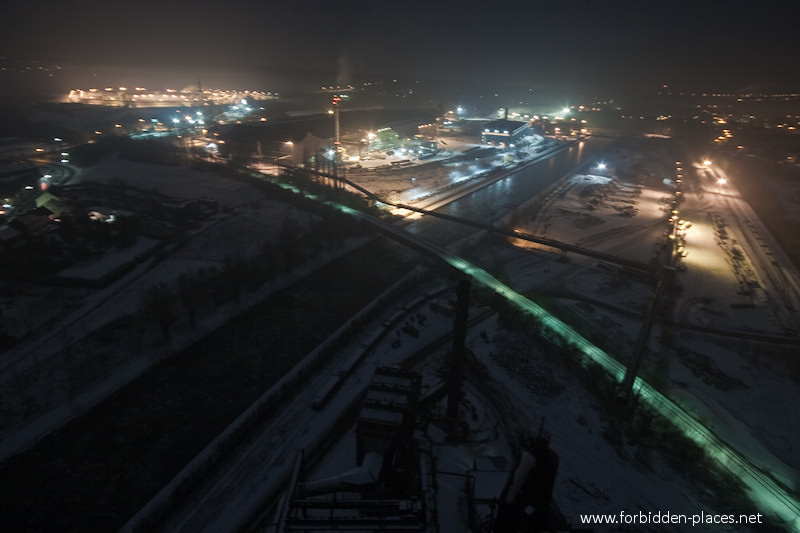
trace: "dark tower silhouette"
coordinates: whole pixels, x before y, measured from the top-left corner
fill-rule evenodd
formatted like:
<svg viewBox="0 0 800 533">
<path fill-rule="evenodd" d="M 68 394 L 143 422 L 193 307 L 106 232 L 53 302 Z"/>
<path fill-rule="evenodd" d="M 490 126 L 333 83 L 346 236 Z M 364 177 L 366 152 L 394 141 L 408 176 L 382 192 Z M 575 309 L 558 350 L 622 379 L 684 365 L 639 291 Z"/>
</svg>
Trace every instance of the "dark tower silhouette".
<svg viewBox="0 0 800 533">
<path fill-rule="evenodd" d="M 470 285 L 469 280 L 462 280 L 458 282 L 457 293 L 457 298 L 455 310 L 453 343 L 450 355 L 451 365 L 448 393 L 447 415 L 449 419 L 454 420 L 458 417 L 458 411 L 462 396 L 461 384 L 464 374 L 464 362 L 466 354 L 465 342 L 468 316 Z"/>
<path fill-rule="evenodd" d="M 550 530 L 555 518 L 551 505 L 552 495 L 559 463 L 559 455 L 549 447 L 549 438 L 543 434 L 543 419 L 538 435 L 525 443 L 517 466 L 504 489 L 501 499 L 494 531 L 498 532 L 527 531 L 537 532 Z M 525 510 L 532 507 L 533 511 L 532 515 Z"/>
</svg>

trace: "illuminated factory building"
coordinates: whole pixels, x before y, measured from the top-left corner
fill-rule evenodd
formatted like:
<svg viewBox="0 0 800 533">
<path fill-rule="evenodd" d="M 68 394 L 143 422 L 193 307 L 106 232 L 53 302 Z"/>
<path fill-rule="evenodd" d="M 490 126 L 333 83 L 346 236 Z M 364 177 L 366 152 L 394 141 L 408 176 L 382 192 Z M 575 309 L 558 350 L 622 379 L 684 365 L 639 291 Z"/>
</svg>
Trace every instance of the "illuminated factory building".
<svg viewBox="0 0 800 533">
<path fill-rule="evenodd" d="M 529 127 L 527 123 L 520 122 L 503 119 L 489 122 L 484 128 L 481 135 L 481 143 L 504 147 L 512 147 L 520 141 L 524 136 L 529 135 Z"/>
</svg>

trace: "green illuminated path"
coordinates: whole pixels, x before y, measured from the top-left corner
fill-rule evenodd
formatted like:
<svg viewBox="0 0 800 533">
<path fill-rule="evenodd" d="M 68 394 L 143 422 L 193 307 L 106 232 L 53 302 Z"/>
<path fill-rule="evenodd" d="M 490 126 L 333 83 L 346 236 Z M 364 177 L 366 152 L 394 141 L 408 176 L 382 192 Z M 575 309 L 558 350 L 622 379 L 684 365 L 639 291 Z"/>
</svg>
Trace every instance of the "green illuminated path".
<svg viewBox="0 0 800 533">
<path fill-rule="evenodd" d="M 800 503 L 795 497 L 756 467 L 744 456 L 725 443 L 689 414 L 638 376 L 633 384 L 633 391 L 646 403 L 675 425 L 684 435 L 705 449 L 706 453 L 740 480 L 744 485 L 750 498 L 762 512 L 778 519 L 792 531 L 800 532 Z M 584 361 L 597 364 L 619 383 L 625 375 L 625 367 L 613 358 L 581 336 L 578 332 L 532 301 L 502 283 L 487 272 L 439 246 L 423 240 L 377 218 L 349 207 L 310 195 L 304 195 L 371 224 L 383 233 L 421 252 L 437 257 L 477 282 L 496 292 L 521 309 L 539 320 L 543 328 L 561 340 L 564 345 L 573 345 L 582 355 Z M 267 179 L 273 183 L 301 195 L 303 193 L 295 187 L 258 173 L 258 179 Z"/>
<path fill-rule="evenodd" d="M 800 531 L 800 503 L 781 486 L 754 466 L 743 456 L 730 447 L 681 408 L 637 376 L 633 389 L 643 401 L 669 420 L 687 437 L 704 448 L 707 454 L 740 479 L 747 489 L 749 498 L 766 514 L 773 515 L 789 526 L 792 531 Z M 621 381 L 625 373 L 624 366 L 584 338 L 573 329 L 536 304 L 498 281 L 487 272 L 446 251 L 439 255 L 447 262 L 480 283 L 490 288 L 539 320 L 544 328 L 557 336 L 566 344 L 574 345 L 581 353 L 585 359 L 599 365 L 617 382 Z"/>
</svg>

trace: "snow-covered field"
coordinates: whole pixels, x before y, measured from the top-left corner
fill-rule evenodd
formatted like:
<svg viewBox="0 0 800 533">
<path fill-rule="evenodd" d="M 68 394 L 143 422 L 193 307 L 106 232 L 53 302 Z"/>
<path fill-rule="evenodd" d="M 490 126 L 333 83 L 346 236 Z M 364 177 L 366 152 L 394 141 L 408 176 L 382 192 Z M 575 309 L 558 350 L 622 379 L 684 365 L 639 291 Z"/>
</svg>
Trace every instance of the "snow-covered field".
<svg viewBox="0 0 800 533">
<path fill-rule="evenodd" d="M 628 456 L 607 437 L 611 423 L 596 397 L 566 367 L 535 351 L 523 335 L 511 336 L 491 318 L 470 334 L 469 347 L 486 369 L 488 387 L 495 387 L 497 414 L 522 427 L 536 428 L 542 416 L 561 463 L 554 499 L 573 522 L 580 513 L 651 510 L 685 513 L 730 511 L 718 507 L 725 494 L 704 486 L 692 486 L 693 481 L 656 455 Z M 101 326 L 137 310 L 143 292 L 159 284 L 175 282 L 182 273 L 217 265 L 230 254 L 246 256 L 263 240 L 277 240 L 283 219 L 296 218 L 303 233 L 313 221 L 306 214 L 261 198 L 250 186 L 185 169 L 107 160 L 75 177 L 80 180 L 125 184 L 175 197 L 212 198 L 230 209 L 197 228 L 193 238 L 153 269 L 138 269 L 93 296 L 75 295 L 54 314 L 58 317 L 45 334 L 19 344 L 6 358 L 0 373 L 6 398 L 15 397 L 8 410 L 39 402 L 49 408 L 76 392 L 70 382 L 87 361 L 74 357 L 54 358 Z M 784 352 L 770 345 L 761 351 L 758 341 L 744 341 L 718 333 L 657 325 L 652 333 L 643 373 L 659 377 L 654 385 L 790 489 L 798 491 L 800 417 L 795 416 L 798 381 L 777 358 Z M 639 332 L 641 317 L 654 293 L 650 283 L 620 275 L 615 267 L 575 255 L 567 256 L 518 239 L 475 247 L 474 258 L 521 293 L 547 296 L 591 334 L 608 343 L 608 351 L 625 361 Z M 637 155 L 602 173 L 575 175 L 553 192 L 538 209 L 515 218 L 515 225 L 523 231 L 646 262 L 665 238 L 671 191 L 653 181 L 621 178 L 622 169 L 647 160 Z M 693 325 L 737 332 L 752 331 L 775 336 L 782 334 L 769 303 L 769 285 L 760 285 L 749 307 L 731 307 L 741 302 L 741 260 L 735 263 L 719 238 L 720 225 L 707 215 L 722 209 L 711 194 L 701 200 L 690 196 L 683 206 L 693 226 L 687 231 L 685 268 L 675 275 L 684 292 L 675 295 L 673 319 Z M 369 189 L 405 202 L 427 196 L 503 163 L 501 155 L 474 163 L 426 164 L 412 179 L 366 172 L 360 177 L 348 176 Z M 463 448 L 437 441 L 442 464 L 469 468 Z M 249 304 L 249 300 L 219 311 L 190 337 L 227 319 Z M 658 151 L 648 155 L 653 161 L 649 174 L 669 173 L 672 162 Z M 392 364 L 398 351 L 386 342 L 369 364 Z M 140 337 L 134 350 L 118 350 L 125 360 L 157 337 Z M 105 360 L 97 372 L 110 376 L 121 360 Z M 507 445 L 501 442 L 483 448 L 486 453 L 508 453 Z M 398 334 L 406 351 L 419 342 Z M 42 396 L 18 395 L 19 385 Z M 3 425 L 3 439 L 20 427 Z M 20 298 L 17 305 L 36 308 L 29 298 Z M 470 146 L 452 145 L 451 155 Z M 191 342 L 189 337 L 172 341 L 175 345 Z M 639 530 L 670 531 L 664 526 Z M 251 295 L 255 302 L 269 292 Z M 760 264 L 753 260 L 750 267 L 757 272 Z M 132 339 L 120 338 L 118 348 Z"/>
<path fill-rule="evenodd" d="M 177 287 L 180 278 L 223 266 L 226 258 L 248 258 L 263 252 L 264 242 L 278 243 L 286 220 L 294 219 L 294 238 L 307 234 L 315 218 L 284 204 L 265 199 L 258 191 L 240 182 L 183 168 L 127 162 L 111 158 L 79 173 L 75 181 L 86 182 L 115 183 L 121 179 L 134 188 L 157 191 L 168 196 L 211 198 L 228 207 L 192 229 L 190 238 L 173 250 L 167 258 L 158 262 L 144 261 L 120 279 L 103 288 L 91 291 L 70 289 L 32 292 L 25 297 L 17 297 L 4 308 L 4 316 L 17 318 L 19 331 L 35 331 L 5 353 L 0 370 L 0 385 L 4 399 L 0 413 L 2 420 L 0 457 L 7 457 L 72 418 L 143 372 L 162 358 L 178 351 L 231 317 L 264 299 L 270 294 L 363 241 L 347 241 L 335 251 L 325 252 L 302 264 L 294 271 L 276 277 L 240 299 L 199 313 L 194 324 L 175 323 L 175 334 L 168 344 L 153 325 L 142 319 L 144 295 L 158 286 Z M 155 242 L 141 237 L 132 248 L 108 251 L 101 260 L 67 269 L 66 276 L 96 278 L 151 248 Z"/>
<path fill-rule="evenodd" d="M 97 164 L 84 170 L 76 177 L 75 183 L 90 182 L 108 184 L 120 183 L 130 187 L 155 191 L 168 197 L 197 199 L 202 198 L 216 199 L 221 207 L 237 207 L 257 200 L 261 197 L 253 188 L 238 181 L 221 178 L 213 173 L 197 171 L 186 167 L 161 165 L 121 160 L 115 157 L 108 157 Z"/>
<path fill-rule="evenodd" d="M 471 470 L 476 457 L 503 457 L 511 470 L 515 466 L 520 437 L 536 435 L 542 422 L 551 447 L 561 458 L 553 496 L 555 504 L 574 527 L 581 527 L 580 515 L 595 513 L 609 514 L 651 512 L 686 514 L 731 512 L 732 505 L 742 504 L 742 512 L 755 513 L 744 500 L 733 502 L 725 486 L 709 484 L 710 476 L 694 475 L 690 464 L 678 469 L 657 452 L 626 444 L 624 436 L 618 435 L 608 409 L 564 361 L 555 353 L 543 351 L 540 343 L 524 332 L 509 332 L 494 315 L 471 327 L 466 344 L 483 370 L 480 374 L 469 373 L 464 384 L 465 396 L 461 406 L 461 417 L 469 429 L 465 438 L 451 442 L 444 426 L 445 400 L 434 406 L 433 418 L 425 430 L 435 465 L 437 520 L 448 531 L 469 531 L 464 500 L 464 476 Z M 425 306 L 412 314 L 425 318 L 424 326 L 418 326 L 422 336 L 416 339 L 392 330 L 347 386 L 362 386 L 375 366 L 397 364 L 430 338 L 447 331 L 452 325 Z M 302 480 L 319 479 L 336 475 L 356 466 L 354 429 L 353 425 Z M 447 366 L 447 346 L 428 355 L 413 368 L 421 374 L 423 396 L 442 384 Z M 635 531 L 684 531 L 683 526 L 636 526 Z M 331 402 L 330 414 L 345 407 L 344 397 Z M 279 469 L 261 474 L 269 479 L 278 475 Z M 612 527 L 597 527 L 594 531 L 619 531 Z M 400 347 L 389 346 L 392 339 L 402 340 Z"/>
<path fill-rule="evenodd" d="M 742 263 L 748 263 L 751 279 L 766 280 L 757 259 L 748 259 L 748 248 L 732 257 L 729 241 L 747 242 L 741 225 L 728 224 L 729 240 L 720 239 L 719 226 L 705 222 L 714 214 L 724 212 L 726 198 L 705 194 L 702 200 L 691 194 L 681 206 L 681 215 L 692 223 L 686 234 L 686 257 L 674 280 L 683 288 L 674 298 L 672 319 L 693 326 L 704 326 L 718 331 L 688 331 L 679 326 L 657 325 L 651 334 L 642 374 L 668 396 L 791 490 L 800 488 L 800 454 L 794 444 L 800 436 L 800 424 L 795 401 L 800 389 L 796 364 L 790 363 L 798 345 L 786 346 L 765 340 L 730 337 L 725 333 L 754 333 L 786 340 L 776 316 L 775 288 L 762 281 L 746 295 L 742 294 Z M 473 253 L 482 264 L 500 271 L 518 291 L 551 298 L 592 338 L 599 338 L 618 359 L 627 360 L 640 330 L 641 318 L 634 318 L 645 310 L 653 294 L 652 286 L 620 275 L 596 261 L 570 254 L 567 258 L 520 239 L 513 239 L 510 245 L 483 247 Z M 602 176 L 575 176 L 550 196 L 544 206 L 530 216 L 517 216 L 514 221 L 531 220 L 527 225 L 514 222 L 521 231 L 541 235 L 630 258 L 645 259 L 653 256 L 657 244 L 665 238 L 669 210 L 668 189 L 620 178 L 613 166 Z M 791 320 L 792 311 L 783 310 L 782 322 Z M 748 215 L 755 227 L 758 218 Z M 796 283 L 797 269 L 790 269 Z"/>
<path fill-rule="evenodd" d="M 486 409 L 485 416 L 509 422 L 506 427 L 536 428 L 542 416 L 554 450 L 562 456 L 554 499 L 576 527 L 580 513 L 659 512 L 684 513 L 759 512 L 758 506 L 746 500 L 724 476 L 693 474 L 693 464 L 681 464 L 674 454 L 667 455 L 624 442 L 614 445 L 614 424 L 599 398 L 561 362 L 552 360 L 525 337 L 499 328 L 492 318 L 472 330 L 469 347 L 488 371 L 481 380 L 500 409 Z M 797 491 L 797 454 L 792 445 L 800 431 L 796 418 L 774 406 L 790 406 L 798 391 L 798 382 L 757 351 L 758 342 L 725 337 L 725 331 L 740 332 L 743 324 L 766 335 L 780 336 L 765 300 L 750 308 L 729 307 L 741 301 L 740 282 L 736 267 L 712 228 L 696 224 L 686 237 L 687 267 L 676 274 L 679 284 L 690 288 L 675 296 L 676 320 L 698 325 L 686 311 L 700 298 L 712 300 L 742 321 L 721 326 L 721 332 L 684 331 L 657 325 L 650 337 L 644 377 L 729 444 L 791 491 Z M 626 360 L 639 333 L 641 317 L 654 293 L 651 283 L 619 275 L 615 267 L 571 254 L 565 259 L 560 253 L 514 238 L 509 244 L 481 243 L 471 254 L 494 273 L 500 273 L 519 292 L 545 295 L 581 324 L 581 331 L 604 342 L 619 359 Z M 652 257 L 665 236 L 670 209 L 670 190 L 655 182 L 620 178 L 613 167 L 601 175 L 576 175 L 556 190 L 533 216 L 515 216 L 515 224 L 521 231 L 542 235 L 639 261 Z M 498 454 L 512 462 L 506 442 L 489 439 L 472 444 L 447 442 L 442 431 L 428 429 L 441 474 L 437 477 L 441 493 L 461 490 L 449 472 L 467 472 L 474 456 Z M 311 477 L 334 474 L 352 466 L 352 439 L 344 439 Z M 440 518 L 456 530 L 467 530 L 458 494 L 441 495 L 443 505 L 454 503 Z M 683 203 L 691 217 L 699 217 L 715 205 Z M 638 526 L 637 531 L 684 531 L 686 526 Z M 442 366 L 428 361 L 420 367 L 424 377 Z M 653 172 L 670 168 L 668 163 L 658 160 Z M 726 530 L 747 530 L 739 524 Z M 700 257 L 708 264 L 687 260 Z M 465 420 L 476 414 L 464 412 Z M 477 395 L 487 397 L 486 388 Z"/>
</svg>

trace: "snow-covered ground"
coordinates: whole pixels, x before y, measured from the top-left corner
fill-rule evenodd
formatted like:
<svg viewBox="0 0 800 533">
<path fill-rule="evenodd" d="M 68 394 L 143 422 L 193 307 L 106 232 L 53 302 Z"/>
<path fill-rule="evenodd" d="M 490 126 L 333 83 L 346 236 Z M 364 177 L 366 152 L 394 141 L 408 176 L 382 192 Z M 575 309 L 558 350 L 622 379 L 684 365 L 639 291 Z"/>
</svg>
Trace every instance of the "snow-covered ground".
<svg viewBox="0 0 800 533">
<path fill-rule="evenodd" d="M 464 385 L 465 396 L 461 406 L 461 417 L 470 428 L 465 439 L 451 441 L 447 431 L 436 420 L 444 421 L 445 401 L 434 407 L 433 420 L 427 427 L 425 439 L 430 445 L 435 467 L 437 518 L 446 531 L 469 531 L 464 500 L 464 477 L 472 468 L 475 457 L 503 457 L 511 469 L 516 465 L 515 449 L 521 434 L 534 435 L 544 417 L 544 430 L 560 459 L 553 497 L 557 506 L 574 527 L 581 527 L 580 515 L 595 513 L 609 514 L 668 511 L 674 514 L 720 513 L 718 506 L 725 498 L 724 488 L 700 485 L 688 469 L 678 473 L 662 456 L 644 451 L 627 454 L 609 438 L 612 426 L 608 411 L 563 362 L 537 348 L 535 341 L 523 332 L 509 332 L 498 325 L 495 314 L 471 327 L 467 341 L 468 348 L 485 370 L 481 375 L 469 375 Z M 363 387 L 374 367 L 401 362 L 427 339 L 448 331 L 452 324 L 425 306 L 413 314 L 426 319 L 418 340 L 392 330 L 344 389 Z M 357 466 L 355 450 L 355 426 L 351 426 L 316 465 L 301 480 L 320 479 L 336 475 Z M 421 374 L 423 396 L 440 386 L 448 364 L 446 356 L 448 345 L 421 359 L 413 368 Z M 341 416 L 353 395 L 343 393 L 322 413 L 329 417 Z M 284 461 L 259 474 L 262 479 L 273 479 L 292 466 Z M 685 531 L 682 526 L 636 526 L 636 531 Z M 305 442 L 314 425 L 311 421 L 302 433 Z M 302 443 L 294 441 L 276 451 L 298 446 Z M 618 531 L 612 527 L 599 527 L 594 531 Z M 238 512 L 211 508 L 203 512 Z M 399 347 L 390 346 L 393 339 L 401 340 Z M 729 531 L 746 531 L 741 527 Z"/>
<path fill-rule="evenodd" d="M 155 191 L 168 196 L 211 198 L 228 207 L 192 229 L 191 237 L 159 262 L 143 261 L 118 280 L 103 288 L 91 291 L 70 289 L 32 292 L 24 297 L 17 297 L 4 308 L 4 315 L 20 322 L 16 329 L 36 331 L 6 352 L 0 362 L 0 386 L 4 400 L 0 412 L 3 422 L 0 431 L 0 458 L 11 456 L 84 411 L 136 377 L 165 357 L 179 350 L 271 294 L 362 243 L 363 239 L 349 240 L 334 250 L 321 253 L 290 272 L 276 277 L 237 301 L 220 306 L 211 313 L 200 313 L 195 324 L 178 327 L 168 344 L 156 329 L 143 328 L 136 320 L 125 320 L 100 344 L 91 334 L 118 320 L 142 314 L 143 294 L 160 285 L 176 286 L 179 278 L 205 269 L 222 267 L 226 257 L 246 258 L 258 253 L 265 242 L 278 243 L 285 220 L 294 219 L 296 238 L 308 233 L 313 217 L 287 205 L 265 199 L 258 191 L 240 182 L 184 168 L 134 163 L 111 158 L 77 174 L 73 182 L 117 183 L 121 178 L 131 187 Z M 100 261 L 69 268 L 65 274 L 71 277 L 97 277 L 153 247 L 154 241 L 141 237 L 132 248 L 108 251 Z"/>
<path fill-rule="evenodd" d="M 560 456 L 558 476 L 554 492 L 554 501 L 575 527 L 580 527 L 579 515 L 592 513 L 636 513 L 641 510 L 691 514 L 705 512 L 720 512 L 709 499 L 705 501 L 699 497 L 705 489 L 693 485 L 692 481 L 668 466 L 664 460 L 656 455 L 625 456 L 610 443 L 607 435 L 611 428 L 608 412 L 574 375 L 544 354 L 538 353 L 527 346 L 524 337 L 502 338 L 509 334 L 490 323 L 483 326 L 494 333 L 491 344 L 473 333 L 468 346 L 478 359 L 485 364 L 491 378 L 508 406 L 503 413 L 516 413 L 515 421 L 520 427 L 537 428 L 541 418 L 545 418 L 545 433 L 550 436 L 550 445 Z M 671 528 L 638 526 L 637 531 L 682 531 L 680 527 Z"/>
<path fill-rule="evenodd" d="M 485 388 L 496 394 L 498 409 L 485 415 L 506 417 L 517 426 L 535 428 L 544 415 L 552 446 L 562 458 L 554 499 L 573 523 L 581 513 L 649 510 L 679 513 L 722 512 L 713 506 L 725 495 L 703 493 L 707 488 L 689 488 L 693 482 L 671 468 L 658 456 L 626 458 L 603 436 L 610 424 L 598 402 L 565 368 L 530 350 L 523 338 L 512 338 L 491 319 L 472 330 L 468 346 L 487 369 Z M 753 343 L 695 331 L 675 335 L 674 345 L 662 344 L 658 327 L 649 345 L 652 364 L 666 372 L 660 384 L 664 392 L 689 411 L 786 485 L 797 491 L 799 456 L 795 443 L 800 433 L 800 417 L 788 416 L 799 385 Z M 135 272 L 65 313 L 48 334 L 18 346 L 1 375 L 6 383 L 63 349 L 66 340 L 79 337 L 129 311 L 120 295 L 141 293 L 146 287 L 175 279 L 181 272 L 219 261 L 227 245 L 245 252 L 255 236 L 270 236 L 281 227 L 270 222 L 301 215 L 284 206 L 258 199 L 251 187 L 188 170 L 108 161 L 76 178 L 111 183 L 115 180 L 176 196 L 212 197 L 233 210 L 204 226 L 197 236 L 154 270 Z M 533 217 L 517 217 L 524 231 L 639 260 L 651 257 L 664 233 L 669 206 L 669 190 L 621 178 L 612 166 L 607 173 L 575 176 L 553 193 Z M 618 350 L 629 350 L 638 332 L 641 314 L 652 296 L 651 285 L 619 275 L 613 268 L 571 254 L 565 262 L 557 252 L 540 250 L 525 241 L 515 240 L 511 246 L 482 246 L 476 257 L 505 276 L 519 293 L 545 293 L 593 329 L 615 338 Z M 741 282 L 726 250 L 715 236 L 720 225 L 704 224 L 702 213 L 716 207 L 708 194 L 702 203 L 691 197 L 684 205 L 693 226 L 687 233 L 685 270 L 676 274 L 685 291 L 675 299 L 676 320 L 739 331 L 746 327 L 773 336 L 781 333 L 767 298 L 756 298 L 750 308 L 730 307 L 742 301 Z M 434 193 L 474 171 L 442 163 L 414 176 L 421 184 L 368 174 L 360 184 L 400 195 Z M 393 332 L 342 391 L 352 400 L 374 366 L 396 362 L 424 341 Z M 287 434 L 314 440 L 315 422 L 304 414 L 302 419 L 282 419 L 269 438 L 288 450 Z M 442 462 L 455 468 L 472 467 L 463 448 L 436 441 Z M 263 473 L 270 480 L 285 468 L 288 455 L 272 456 Z M 429 321 L 420 330 L 433 334 L 449 327 L 449 322 L 426 311 Z M 500 438 L 496 444 L 483 447 L 481 453 L 507 454 L 508 446 Z M 318 470 L 323 474 L 345 466 L 336 454 Z M 68 371 L 55 367 L 44 374 L 58 383 Z M 227 309 L 215 316 L 216 322 L 229 318 L 235 310 Z M 401 340 L 399 349 L 387 340 Z M 311 396 L 313 386 L 300 393 Z M 660 525 L 651 531 L 671 530 Z M 425 372 L 436 374 L 432 364 Z"/>
<path fill-rule="evenodd" d="M 790 347 L 781 346 L 780 340 L 790 340 L 783 325 L 793 320 L 794 312 L 773 304 L 782 299 L 755 254 L 765 252 L 748 248 L 746 231 L 766 233 L 751 212 L 747 224 L 735 224 L 733 219 L 746 216 L 744 211 L 729 209 L 728 202 L 735 191 L 728 189 L 725 195 L 690 194 L 681 205 L 681 216 L 692 223 L 686 234 L 684 267 L 676 274 L 675 281 L 684 289 L 675 296 L 673 320 L 695 326 L 703 326 L 719 331 L 683 331 L 680 325 L 672 327 L 657 326 L 651 334 L 644 372 L 664 393 L 713 430 L 719 436 L 794 492 L 800 487 L 800 455 L 794 443 L 800 435 L 800 422 L 793 399 L 800 393 L 796 369 L 789 358 L 797 350 L 797 342 Z M 652 286 L 621 275 L 606 265 L 571 254 L 565 259 L 555 252 L 516 238 L 511 247 L 482 247 L 473 253 L 485 266 L 498 269 L 518 291 L 542 294 L 559 302 L 560 308 L 570 313 L 588 335 L 599 335 L 618 358 L 625 360 L 630 354 L 641 325 L 640 317 L 653 295 Z M 515 221 L 534 219 L 526 224 L 515 222 L 521 230 L 629 258 L 644 259 L 652 257 L 658 243 L 665 238 L 670 207 L 668 188 L 642 185 L 619 177 L 614 167 L 602 176 L 575 176 L 550 196 L 543 207 L 529 216 L 515 216 Z M 727 237 L 720 238 L 720 224 L 706 222 L 723 214 L 729 218 Z M 726 336 L 725 332 L 759 334 L 779 342 Z M 751 282 L 748 294 L 742 294 L 744 264 Z M 783 263 L 795 283 L 798 278 L 796 268 L 787 269 Z M 742 248 L 740 252 L 730 252 L 731 241 Z M 780 250 L 772 248 L 768 254 L 780 255 Z"/>
<path fill-rule="evenodd" d="M 639 451 L 626 456 L 605 437 L 611 425 L 607 412 L 570 372 L 542 355 L 520 338 L 511 338 L 490 320 L 473 329 L 469 346 L 488 371 L 483 384 L 503 407 L 490 416 L 512 419 L 510 426 L 534 428 L 545 415 L 552 445 L 562 458 L 554 499 L 576 527 L 579 514 L 655 511 L 690 514 L 724 512 L 756 513 L 759 509 L 743 500 L 731 502 L 728 488 L 699 483 L 688 470 L 676 471 L 662 455 Z M 742 342 L 699 332 L 682 333 L 675 345 L 661 345 L 659 327 L 651 335 L 652 364 L 667 371 L 659 382 L 662 391 L 756 464 L 792 490 L 796 490 L 795 451 L 790 447 L 800 429 L 772 405 L 790 405 L 798 386 L 778 369 L 767 368 L 753 353 L 735 349 Z M 523 230 L 638 260 L 653 255 L 666 230 L 670 207 L 670 190 L 620 179 L 611 168 L 605 175 L 576 175 L 550 196 L 546 204 Z M 639 331 L 642 314 L 654 292 L 650 284 L 621 276 L 612 267 L 571 255 L 565 263 L 557 252 L 536 250 L 528 242 L 514 239 L 513 248 L 481 246 L 477 258 L 500 269 L 516 289 L 525 292 L 543 292 L 562 301 L 562 305 L 588 323 L 588 330 L 598 330 L 615 339 L 618 355 L 626 357 Z M 699 228 L 687 236 L 688 257 L 705 254 L 714 266 L 718 285 L 696 284 L 729 305 L 740 300 L 738 275 L 713 234 L 715 230 Z M 446 442 L 442 432 L 430 431 L 443 476 L 439 475 L 440 488 L 449 487 L 454 494 L 460 489 L 445 472 L 466 472 L 474 455 L 508 454 L 507 443 L 455 444 Z M 355 466 L 352 437 L 344 438 L 309 477 L 325 477 Z M 768 307 L 750 309 L 760 317 L 749 322 L 754 329 L 762 323 L 765 334 L 776 334 Z M 678 280 L 690 285 L 695 277 L 709 274 L 689 262 Z M 439 379 L 433 357 L 419 368 L 432 380 Z M 687 291 L 677 297 L 676 310 L 686 308 L 685 301 L 697 298 L 697 291 Z M 680 526 L 636 527 L 637 531 L 685 530 Z M 451 527 L 464 529 L 463 515 L 449 517 Z M 388 341 L 375 353 L 377 358 L 390 349 Z M 442 498 L 456 503 L 458 496 Z M 744 530 L 741 525 L 727 530 Z"/>
<path fill-rule="evenodd" d="M 84 170 L 75 178 L 73 183 L 82 183 L 91 182 L 105 184 L 123 184 L 130 187 L 154 191 L 172 198 L 188 198 L 192 199 L 207 198 L 216 199 L 222 208 L 229 207 L 233 208 L 245 205 L 259 199 L 260 195 L 253 188 L 235 180 L 222 178 L 218 175 L 208 172 L 202 172 L 180 166 L 169 166 L 122 160 L 115 157 L 109 157 Z"/>
</svg>

